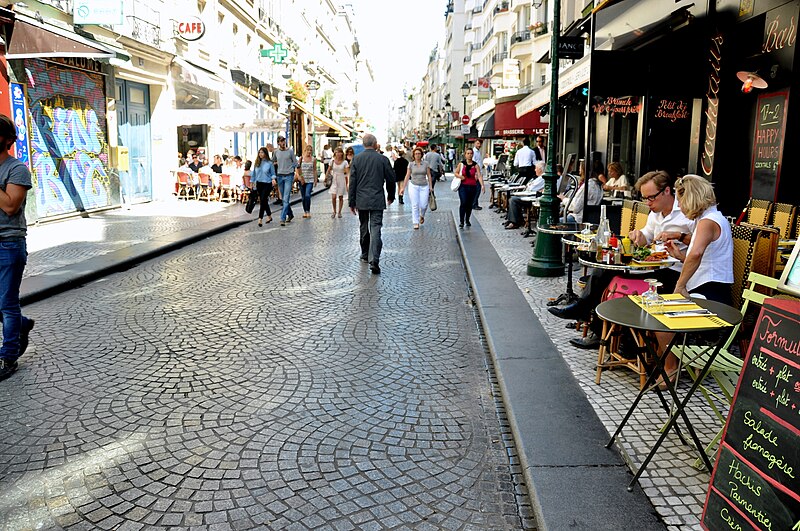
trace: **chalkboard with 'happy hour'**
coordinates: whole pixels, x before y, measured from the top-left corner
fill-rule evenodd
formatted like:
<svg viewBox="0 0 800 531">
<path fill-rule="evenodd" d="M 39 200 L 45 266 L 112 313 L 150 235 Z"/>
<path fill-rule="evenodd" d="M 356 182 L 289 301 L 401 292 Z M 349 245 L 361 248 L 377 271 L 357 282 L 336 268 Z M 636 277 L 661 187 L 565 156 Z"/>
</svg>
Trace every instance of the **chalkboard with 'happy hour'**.
<svg viewBox="0 0 800 531">
<path fill-rule="evenodd" d="M 728 417 L 719 453 L 712 474 L 702 518 L 702 527 L 708 531 L 748 529 L 800 531 L 800 302 L 767 298 L 759 315 Z"/>
</svg>

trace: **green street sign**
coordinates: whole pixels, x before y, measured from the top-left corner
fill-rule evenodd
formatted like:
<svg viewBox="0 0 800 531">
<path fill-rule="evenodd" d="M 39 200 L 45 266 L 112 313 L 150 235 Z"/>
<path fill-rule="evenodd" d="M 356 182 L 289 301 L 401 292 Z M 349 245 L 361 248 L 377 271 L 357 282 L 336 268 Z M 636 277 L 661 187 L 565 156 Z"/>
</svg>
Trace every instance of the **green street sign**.
<svg viewBox="0 0 800 531">
<path fill-rule="evenodd" d="M 275 63 L 283 63 L 289 54 L 286 48 L 280 43 L 276 43 L 272 48 L 267 49 L 263 49 L 259 52 L 261 57 L 267 57 L 271 59 Z"/>
</svg>

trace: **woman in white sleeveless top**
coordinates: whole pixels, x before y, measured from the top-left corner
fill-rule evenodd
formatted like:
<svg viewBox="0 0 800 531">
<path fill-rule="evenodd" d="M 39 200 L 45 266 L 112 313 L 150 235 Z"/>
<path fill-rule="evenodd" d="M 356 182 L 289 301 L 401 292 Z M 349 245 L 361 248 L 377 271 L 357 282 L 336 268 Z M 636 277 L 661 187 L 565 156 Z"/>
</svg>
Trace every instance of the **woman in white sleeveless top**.
<svg viewBox="0 0 800 531">
<path fill-rule="evenodd" d="M 331 163 L 328 167 L 328 172 L 332 178 L 331 184 L 329 191 L 331 197 L 333 213 L 330 218 L 342 217 L 343 199 L 348 188 L 349 164 L 345 159 L 344 151 L 341 147 L 337 147 L 334 151 L 333 159 Z M 338 195 L 338 213 L 336 201 Z"/>
</svg>

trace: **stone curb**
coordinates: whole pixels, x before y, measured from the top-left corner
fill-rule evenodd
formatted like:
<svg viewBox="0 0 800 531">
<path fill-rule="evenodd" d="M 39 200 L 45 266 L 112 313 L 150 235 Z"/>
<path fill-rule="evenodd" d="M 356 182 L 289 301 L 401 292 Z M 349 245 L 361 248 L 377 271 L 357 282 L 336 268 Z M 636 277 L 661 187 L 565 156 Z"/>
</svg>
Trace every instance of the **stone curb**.
<svg viewBox="0 0 800 531">
<path fill-rule="evenodd" d="M 602 530 L 662 530 L 667 529 L 639 486 L 630 494 L 626 489 L 632 475 L 617 449 L 609 450 L 603 447 L 610 437 L 576 380 L 476 220 L 473 227 L 455 231 L 500 387 L 539 530 L 581 529 Z"/>
</svg>

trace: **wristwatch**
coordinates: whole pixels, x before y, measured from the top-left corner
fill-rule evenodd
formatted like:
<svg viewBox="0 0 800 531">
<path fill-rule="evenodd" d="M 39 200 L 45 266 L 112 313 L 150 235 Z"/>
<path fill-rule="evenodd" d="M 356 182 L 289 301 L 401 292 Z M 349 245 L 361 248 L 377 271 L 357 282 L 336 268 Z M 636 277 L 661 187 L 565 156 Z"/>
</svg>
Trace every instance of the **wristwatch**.
<svg viewBox="0 0 800 531">
<path fill-rule="evenodd" d="M 678 241 L 685 244 L 684 240 L 688 233 L 681 233 L 679 238 Z"/>
</svg>

